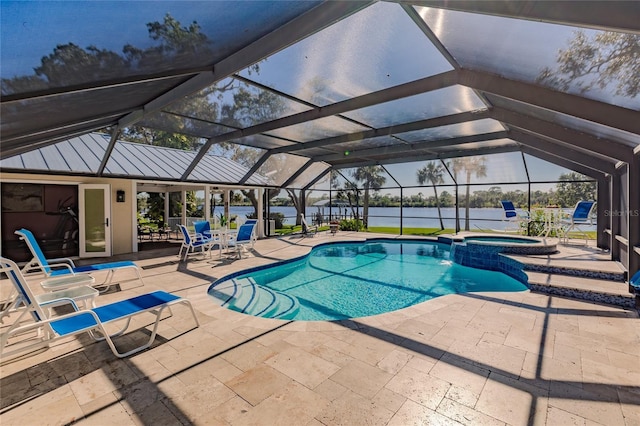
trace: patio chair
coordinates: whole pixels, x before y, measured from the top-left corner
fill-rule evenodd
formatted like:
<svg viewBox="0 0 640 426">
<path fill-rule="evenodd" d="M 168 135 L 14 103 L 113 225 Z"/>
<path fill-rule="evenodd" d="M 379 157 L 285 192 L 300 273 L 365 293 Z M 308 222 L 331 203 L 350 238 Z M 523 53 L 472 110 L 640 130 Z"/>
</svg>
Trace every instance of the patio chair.
<svg viewBox="0 0 640 426">
<path fill-rule="evenodd" d="M 235 247 L 239 259 L 242 257 L 242 252 L 246 245 L 250 245 L 253 249 L 253 243 L 252 239 L 253 231 L 255 224 L 244 224 L 239 227 L 236 237 L 228 241 L 228 247 Z"/>
<path fill-rule="evenodd" d="M 197 222 L 194 222 L 194 229 L 196 237 L 204 241 L 209 241 L 209 250 L 211 250 L 214 245 L 218 245 L 220 252 L 220 257 L 222 254 L 222 250 L 224 243 L 224 235 L 219 232 L 212 230 L 211 227 L 210 222 L 206 221 L 201 221 Z"/>
<path fill-rule="evenodd" d="M 139 242 L 142 242 L 145 238 L 150 241 L 153 241 L 151 229 L 138 225 L 137 228 L 137 233 Z"/>
<path fill-rule="evenodd" d="M 630 288 L 629 291 L 636 294 L 636 300 L 640 301 L 638 298 L 640 298 L 640 270 L 635 273 L 631 279 L 629 279 L 629 284 Z"/>
<path fill-rule="evenodd" d="M 199 222 L 194 222 L 194 227 L 195 235 L 196 237 L 206 239 L 211 237 L 207 234 L 211 231 L 210 223 L 207 221 L 197 221 Z"/>
<path fill-rule="evenodd" d="M 593 216 L 596 205 L 596 202 L 592 200 L 585 200 L 577 202 L 575 207 L 569 218 L 561 220 L 562 232 L 562 236 L 561 240 L 566 244 L 568 241 L 570 231 L 577 231 L 585 238 L 585 242 L 588 243 L 589 237 L 585 230 L 580 227 L 583 226 L 591 226 L 595 225 L 594 216 Z"/>
<path fill-rule="evenodd" d="M 313 237 L 317 233 L 318 227 L 314 225 L 315 226 L 311 226 L 307 224 L 304 214 L 301 213 L 301 217 L 302 231 L 303 236 L 309 236 Z"/>
<path fill-rule="evenodd" d="M 69 297 L 68 302 L 75 311 L 69 314 L 48 318 L 28 286 L 24 277 L 16 263 L 0 256 L 0 271 L 6 273 L 16 290 L 24 301 L 26 308 L 18 319 L 0 335 L 0 356 L 4 359 L 43 348 L 58 339 L 86 332 L 95 340 L 106 340 L 114 355 L 120 358 L 139 352 L 151 346 L 155 339 L 159 322 L 164 309 L 179 303 L 187 305 L 190 309 L 197 327 L 199 323 L 191 304 L 187 299 L 162 291 L 158 291 L 141 295 L 95 308 L 79 310 L 74 300 Z M 140 346 L 123 353 L 118 350 L 112 338 L 123 335 L 130 324 L 132 317 L 147 312 L 154 314 L 156 318 L 149 340 Z M 125 322 L 124 326 L 115 333 L 108 333 L 104 326 L 121 320 Z M 25 323 L 22 319 L 29 312 L 34 322 Z M 8 343 L 12 337 L 20 337 L 17 342 Z M 28 332 L 35 332 L 34 336 L 28 337 Z M 60 298 L 56 303 L 60 305 Z"/>
<path fill-rule="evenodd" d="M 107 276 L 104 282 L 96 285 L 96 287 L 105 287 L 103 292 L 109 289 L 113 283 L 115 271 L 129 268 L 135 271 L 137 278 L 126 281 L 138 280 L 144 285 L 138 266 L 132 261 L 121 261 L 79 266 L 75 266 L 73 260 L 66 258 L 47 259 L 44 254 L 31 231 L 23 228 L 14 232 L 26 243 L 34 258 L 23 267 L 22 272 L 27 272 L 33 270 L 40 270 L 48 277 L 52 277 L 96 272 L 101 271 L 107 271 Z M 54 288 L 49 289 L 54 291 Z"/>
<path fill-rule="evenodd" d="M 252 235 L 251 242 L 251 246 L 253 249 L 255 241 L 257 241 L 257 219 L 248 219 L 243 223 L 249 225 L 253 225 Z"/>
<path fill-rule="evenodd" d="M 512 202 L 508 200 L 500 200 L 503 210 L 503 222 L 506 222 L 505 228 L 505 232 L 512 230 L 518 231 L 518 233 L 526 230 L 526 227 L 522 224 L 528 224 L 531 220 L 530 213 L 525 210 L 518 212 Z M 514 225 L 514 227 L 509 227 L 509 225 Z"/>
<path fill-rule="evenodd" d="M 183 235 L 183 241 L 178 255 L 181 259 L 186 261 L 189 254 L 195 254 L 198 248 L 204 256 L 205 250 L 209 250 L 209 256 L 211 256 L 211 250 L 214 240 L 209 233 L 208 237 L 201 233 L 196 232 L 194 235 L 191 235 L 185 225 L 178 225 Z M 200 231 L 205 232 L 204 224 L 199 226 Z M 184 249 L 184 257 L 182 255 Z"/>
</svg>

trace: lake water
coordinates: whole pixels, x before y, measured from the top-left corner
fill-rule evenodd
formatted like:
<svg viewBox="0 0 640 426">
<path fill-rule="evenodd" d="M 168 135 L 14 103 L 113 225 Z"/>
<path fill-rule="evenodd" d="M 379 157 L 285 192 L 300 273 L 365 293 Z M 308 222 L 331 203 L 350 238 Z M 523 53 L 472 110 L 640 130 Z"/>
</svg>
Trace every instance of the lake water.
<svg viewBox="0 0 640 426">
<path fill-rule="evenodd" d="M 502 222 L 503 210 L 499 208 L 471 208 L 470 213 L 470 230 L 485 229 L 504 230 L 506 224 Z M 403 227 L 439 228 L 438 212 L 437 208 L 405 207 L 403 211 Z M 369 226 L 379 226 L 400 227 L 400 207 L 369 207 Z M 290 225 L 295 224 L 296 211 L 294 207 L 271 207 L 271 213 L 283 213 L 285 217 L 284 223 Z M 455 208 L 441 208 L 445 228 L 455 228 Z M 319 211 L 325 218 L 329 216 L 329 208 L 319 209 L 315 207 L 307 207 L 305 215 L 309 223 Z M 253 212 L 253 207 L 247 206 L 233 206 L 229 209 L 232 215 L 244 216 Z M 351 208 L 331 208 L 331 215 L 350 218 L 351 214 Z M 460 217 L 464 220 L 465 210 L 460 208 Z M 217 216 L 222 210 L 219 205 L 214 212 Z M 465 227 L 462 219 L 460 226 Z M 360 216 L 363 210 L 360 209 Z"/>
</svg>

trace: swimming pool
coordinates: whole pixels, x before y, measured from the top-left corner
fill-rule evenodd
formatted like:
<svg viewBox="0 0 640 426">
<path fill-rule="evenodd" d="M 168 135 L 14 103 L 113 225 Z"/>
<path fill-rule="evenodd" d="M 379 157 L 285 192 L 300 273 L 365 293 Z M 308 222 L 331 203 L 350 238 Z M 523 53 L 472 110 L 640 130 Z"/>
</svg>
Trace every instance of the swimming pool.
<svg viewBox="0 0 640 426">
<path fill-rule="evenodd" d="M 500 272 L 477 269 L 459 265 L 449 261 L 449 246 L 435 241 L 393 240 L 371 240 L 366 242 L 325 244 L 315 247 L 310 254 L 298 259 L 232 275 L 213 283 L 208 293 L 228 308 L 245 313 L 285 319 L 306 320 L 334 320 L 369 316 L 400 309 L 446 294 L 488 291 L 522 291 L 527 289 L 525 284 Z M 285 304 L 280 308 L 273 307 L 278 299 Z"/>
</svg>

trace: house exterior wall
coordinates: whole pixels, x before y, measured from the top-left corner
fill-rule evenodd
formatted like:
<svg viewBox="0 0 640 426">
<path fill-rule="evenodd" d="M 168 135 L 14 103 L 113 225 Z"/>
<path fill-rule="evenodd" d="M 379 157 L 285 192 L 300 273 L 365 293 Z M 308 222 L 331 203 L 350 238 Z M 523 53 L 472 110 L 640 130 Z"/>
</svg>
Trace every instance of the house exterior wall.
<svg viewBox="0 0 640 426">
<path fill-rule="evenodd" d="M 2 173 L 0 176 L 2 182 L 40 183 L 49 184 L 69 184 L 73 185 L 84 184 L 109 184 L 111 193 L 111 219 L 112 255 L 131 253 L 136 249 L 134 246 L 135 236 L 133 232 L 135 228 L 134 223 L 136 206 L 136 195 L 134 191 L 132 181 L 128 179 L 98 178 L 93 177 L 73 176 L 8 173 Z M 117 202 L 117 190 L 125 190 L 125 202 Z"/>
</svg>

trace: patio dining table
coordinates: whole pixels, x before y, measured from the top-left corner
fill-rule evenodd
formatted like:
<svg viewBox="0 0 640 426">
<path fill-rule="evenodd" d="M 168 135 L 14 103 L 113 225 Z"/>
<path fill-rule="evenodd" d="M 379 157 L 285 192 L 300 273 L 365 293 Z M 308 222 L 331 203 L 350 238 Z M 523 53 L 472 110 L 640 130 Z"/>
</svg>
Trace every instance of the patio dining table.
<svg viewBox="0 0 640 426">
<path fill-rule="evenodd" d="M 220 259 L 223 254 L 223 250 L 227 252 L 229 247 L 229 243 L 237 234 L 237 230 L 230 229 L 226 228 L 221 228 L 209 230 L 204 232 L 205 236 L 212 238 L 214 241 L 218 242 L 219 249 L 219 253 Z"/>
<path fill-rule="evenodd" d="M 544 223 L 542 231 L 537 235 L 547 237 L 553 234 L 557 237 L 562 237 L 564 230 L 562 220 L 565 214 L 565 213 L 561 208 L 557 207 L 552 207 L 550 206 L 542 209 L 544 216 Z"/>
</svg>

